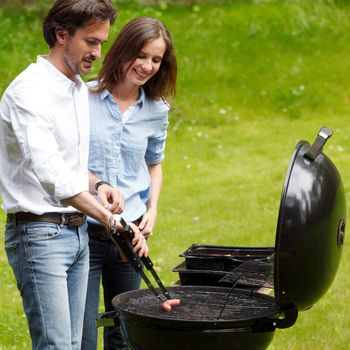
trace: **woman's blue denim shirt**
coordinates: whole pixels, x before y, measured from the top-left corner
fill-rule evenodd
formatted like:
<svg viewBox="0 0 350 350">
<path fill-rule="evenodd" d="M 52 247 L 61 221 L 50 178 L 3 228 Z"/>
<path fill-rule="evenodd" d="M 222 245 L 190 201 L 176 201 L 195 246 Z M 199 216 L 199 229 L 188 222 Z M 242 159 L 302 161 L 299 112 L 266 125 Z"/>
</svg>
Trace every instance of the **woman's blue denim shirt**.
<svg viewBox="0 0 350 350">
<path fill-rule="evenodd" d="M 89 168 L 93 173 L 103 180 L 108 182 L 119 189 L 124 194 L 125 208 L 122 217 L 129 222 L 135 220 L 146 212 L 146 206 L 150 193 L 150 177 L 147 165 L 160 163 L 164 158 L 165 144 L 167 133 L 169 106 L 162 100 L 152 100 L 146 97 L 143 89 L 141 88 L 137 106 L 131 116 L 123 123 L 118 105 L 113 97 L 107 90 L 99 94 L 89 92 L 90 120 L 91 125 L 90 135 Z M 91 88 L 97 83 L 93 82 L 88 84 Z"/>
</svg>

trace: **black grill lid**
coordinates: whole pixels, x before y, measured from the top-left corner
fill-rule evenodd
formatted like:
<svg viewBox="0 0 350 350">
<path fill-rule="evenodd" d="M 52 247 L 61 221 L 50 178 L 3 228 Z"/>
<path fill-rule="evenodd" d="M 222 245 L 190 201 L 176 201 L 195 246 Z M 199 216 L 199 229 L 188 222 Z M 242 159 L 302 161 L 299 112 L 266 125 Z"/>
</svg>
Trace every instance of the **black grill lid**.
<svg viewBox="0 0 350 350">
<path fill-rule="evenodd" d="M 311 147 L 305 140 L 298 143 L 290 160 L 281 197 L 275 244 L 275 294 L 277 306 L 282 310 L 286 309 L 294 305 L 300 310 L 308 309 L 323 296 L 332 283 L 338 268 L 344 241 L 346 210 L 345 194 L 340 176 L 332 161 L 322 152 L 323 145 L 332 134 L 330 130 L 324 127 L 320 131 L 316 140 Z"/>
</svg>

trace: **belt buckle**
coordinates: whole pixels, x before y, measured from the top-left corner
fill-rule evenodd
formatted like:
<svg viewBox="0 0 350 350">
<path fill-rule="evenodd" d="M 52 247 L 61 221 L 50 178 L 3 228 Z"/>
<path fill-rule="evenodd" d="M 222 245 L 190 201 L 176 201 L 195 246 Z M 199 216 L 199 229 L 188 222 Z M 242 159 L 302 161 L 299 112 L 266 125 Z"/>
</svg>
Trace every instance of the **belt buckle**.
<svg viewBox="0 0 350 350">
<path fill-rule="evenodd" d="M 81 214 L 75 214 L 68 216 L 68 218 L 67 223 L 68 227 L 76 227 L 82 225 L 84 222 L 85 216 Z"/>
</svg>

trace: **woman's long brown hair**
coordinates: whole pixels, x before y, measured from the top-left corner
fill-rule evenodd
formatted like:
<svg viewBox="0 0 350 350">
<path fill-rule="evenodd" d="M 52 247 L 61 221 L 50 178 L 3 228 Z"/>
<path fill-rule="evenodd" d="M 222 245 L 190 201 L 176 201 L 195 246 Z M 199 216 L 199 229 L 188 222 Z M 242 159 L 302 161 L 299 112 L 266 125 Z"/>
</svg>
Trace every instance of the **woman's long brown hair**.
<svg viewBox="0 0 350 350">
<path fill-rule="evenodd" d="M 170 34 L 161 21 L 150 17 L 137 17 L 125 25 L 112 45 L 105 58 L 98 77 L 99 85 L 92 91 L 99 93 L 106 89 L 111 92 L 116 85 L 123 82 L 127 70 L 132 64 L 138 56 L 145 44 L 162 36 L 166 44 L 166 49 L 158 72 L 149 80 L 143 86 L 146 96 L 152 99 L 158 99 L 162 98 L 169 102 L 174 98 L 176 90 L 177 64 L 176 58 Z M 127 63 L 128 67 L 124 69 Z"/>
</svg>

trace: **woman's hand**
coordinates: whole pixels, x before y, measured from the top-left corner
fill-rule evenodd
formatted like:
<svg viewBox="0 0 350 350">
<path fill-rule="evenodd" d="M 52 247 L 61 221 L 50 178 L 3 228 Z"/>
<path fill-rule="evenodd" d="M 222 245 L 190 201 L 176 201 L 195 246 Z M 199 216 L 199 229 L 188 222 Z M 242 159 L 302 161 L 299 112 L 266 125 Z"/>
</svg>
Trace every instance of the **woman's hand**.
<svg viewBox="0 0 350 350">
<path fill-rule="evenodd" d="M 137 253 L 139 257 L 145 256 L 146 258 L 148 255 L 148 251 L 149 251 L 148 247 L 147 242 L 144 236 L 136 225 L 132 223 L 128 223 L 133 232 L 134 236 L 132 240 L 133 249 L 135 253 Z"/>
<path fill-rule="evenodd" d="M 152 234 L 154 225 L 156 220 L 157 212 L 156 210 L 149 208 L 145 214 L 144 214 L 142 219 L 139 225 L 138 226 L 143 236 L 146 238 L 150 237 Z"/>
<path fill-rule="evenodd" d="M 149 249 L 145 238 L 136 225 L 132 223 L 128 223 L 133 233 L 133 237 L 131 241 L 133 247 L 133 251 L 140 257 L 144 256 L 147 257 Z M 122 232 L 124 229 L 120 222 L 120 215 L 112 214 L 108 221 L 108 230 L 116 230 Z M 122 261 L 128 261 L 127 257 L 119 246 L 119 250 Z"/>
</svg>

